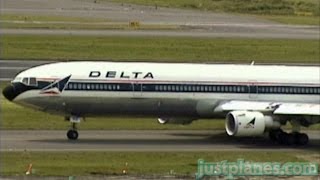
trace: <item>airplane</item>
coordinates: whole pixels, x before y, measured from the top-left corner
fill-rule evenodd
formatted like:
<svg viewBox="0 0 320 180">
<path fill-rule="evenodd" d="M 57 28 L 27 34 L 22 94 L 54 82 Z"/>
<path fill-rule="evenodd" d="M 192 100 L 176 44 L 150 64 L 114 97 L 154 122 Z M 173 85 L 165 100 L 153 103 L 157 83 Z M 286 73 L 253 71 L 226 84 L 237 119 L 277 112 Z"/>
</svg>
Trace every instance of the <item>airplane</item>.
<svg viewBox="0 0 320 180">
<path fill-rule="evenodd" d="M 225 117 L 225 125 L 226 133 L 230 136 L 247 136 L 251 137 L 268 135 L 271 140 L 279 144 L 292 145 L 308 145 L 309 138 L 307 134 L 301 132 L 300 128 L 320 123 L 320 66 L 312 66 L 269 65 L 213 64 L 163 63 L 128 62 L 74 61 L 44 64 L 27 69 L 17 74 L 10 84 L 3 91 L 3 95 L 9 100 L 20 105 L 42 111 L 63 116 L 72 124 L 67 133 L 68 140 L 78 140 L 77 124 L 86 117 L 103 116 L 119 116 L 154 117 L 161 124 L 188 124 L 197 119 Z M 292 124 L 292 132 L 286 132 L 281 128 L 288 123 Z"/>
</svg>

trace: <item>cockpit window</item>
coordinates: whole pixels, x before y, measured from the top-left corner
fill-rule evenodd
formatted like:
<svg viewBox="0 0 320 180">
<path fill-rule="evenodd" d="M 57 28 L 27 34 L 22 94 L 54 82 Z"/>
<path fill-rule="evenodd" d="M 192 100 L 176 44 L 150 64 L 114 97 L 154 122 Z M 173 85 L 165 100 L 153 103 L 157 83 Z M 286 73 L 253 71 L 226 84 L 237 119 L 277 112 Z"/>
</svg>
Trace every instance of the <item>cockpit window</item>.
<svg viewBox="0 0 320 180">
<path fill-rule="evenodd" d="M 23 84 L 28 85 L 29 83 L 29 78 L 23 78 L 22 81 Z"/>
<path fill-rule="evenodd" d="M 28 86 L 37 86 L 37 82 L 36 78 L 32 77 L 30 78 L 23 78 L 21 82 L 24 84 Z"/>
<path fill-rule="evenodd" d="M 36 78 L 32 77 L 29 79 L 29 85 L 32 86 L 37 86 L 37 83 Z"/>
</svg>

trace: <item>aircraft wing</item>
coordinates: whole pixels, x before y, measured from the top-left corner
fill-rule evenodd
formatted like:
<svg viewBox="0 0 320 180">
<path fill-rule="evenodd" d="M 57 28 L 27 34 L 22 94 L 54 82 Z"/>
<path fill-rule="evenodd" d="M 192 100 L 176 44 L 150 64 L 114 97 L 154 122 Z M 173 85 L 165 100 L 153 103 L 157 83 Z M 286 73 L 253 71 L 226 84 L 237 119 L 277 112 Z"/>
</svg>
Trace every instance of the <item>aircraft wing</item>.
<svg viewBox="0 0 320 180">
<path fill-rule="evenodd" d="M 219 105 L 215 110 L 216 111 L 225 112 L 239 110 L 257 111 L 264 112 L 270 112 L 274 114 L 285 115 L 309 115 L 320 116 L 320 104 L 302 103 L 291 103 L 269 102 L 247 101 L 228 101 Z"/>
</svg>

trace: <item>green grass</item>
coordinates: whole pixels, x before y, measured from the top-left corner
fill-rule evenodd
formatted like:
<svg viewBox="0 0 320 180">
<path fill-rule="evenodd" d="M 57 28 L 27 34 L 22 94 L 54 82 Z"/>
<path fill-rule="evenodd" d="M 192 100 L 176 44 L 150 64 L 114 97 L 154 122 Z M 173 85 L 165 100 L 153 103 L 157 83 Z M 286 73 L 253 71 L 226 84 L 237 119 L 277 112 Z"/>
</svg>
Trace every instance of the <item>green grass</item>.
<svg viewBox="0 0 320 180">
<path fill-rule="evenodd" d="M 247 14 L 270 14 L 277 15 L 275 14 L 284 15 L 293 15 L 299 12 L 305 12 L 312 13 L 309 15 L 314 15 L 319 16 L 319 1 L 315 0 L 303 1 L 305 0 L 250 0 L 246 1 L 240 0 L 221 0 L 217 1 L 207 0 L 178 0 L 174 1 L 168 0 L 158 0 L 154 1 L 144 0 L 113 0 L 117 2 L 140 4 L 155 6 L 155 5 L 160 6 L 166 7 L 183 8 L 196 9 L 220 12 L 244 13 Z M 102 2 L 105 0 L 99 0 Z"/>
<path fill-rule="evenodd" d="M 242 62 L 249 63 L 253 60 L 259 63 L 265 62 L 272 63 L 319 63 L 319 40 L 293 40 L 271 39 L 246 39 L 238 38 L 234 39 L 224 38 L 197 38 L 175 37 L 126 37 L 104 36 L 60 36 L 56 35 L 50 36 L 41 35 L 37 36 L 27 35 L 7 35 L 2 37 L 1 46 L 1 55 L 2 59 L 36 59 L 63 60 L 111 60 L 134 61 L 173 62 Z"/>
<path fill-rule="evenodd" d="M 313 15 L 319 15 L 319 1 L 315 0 L 310 0 L 306 1 L 302 0 L 250 0 L 246 1 L 240 0 L 221 0 L 217 1 L 207 0 L 174 0 L 176 1 L 168 0 L 156 0 L 152 1 L 146 0 L 113 0 L 116 2 L 131 3 L 138 4 L 155 6 L 156 5 L 165 7 L 184 8 L 196 9 L 212 11 L 219 12 L 227 12 L 253 14 L 272 14 L 293 15 L 298 12 L 309 12 Z M 99 0 L 102 2 L 105 0 Z"/>
<path fill-rule="evenodd" d="M 206 11 L 221 12 L 234 13 L 259 15 L 264 18 L 287 24 L 298 24 L 319 25 L 319 21 L 320 9 L 318 0 L 246 0 L 248 1 L 240 0 L 176 0 L 175 1 L 169 0 L 156 0 L 152 1 L 146 0 L 111 0 L 115 2 L 128 3 L 153 6 L 159 6 L 173 8 L 181 8 L 202 10 Z M 270 15 L 276 16 L 270 19 Z M 110 0 L 100 0 L 101 2 Z"/>
<path fill-rule="evenodd" d="M 269 15 L 271 16 L 266 15 L 264 16 L 256 16 L 258 17 L 267 19 L 281 23 L 286 24 L 295 24 L 300 25 L 298 24 L 309 25 L 320 25 L 320 17 L 318 16 L 295 16 L 277 15 Z"/>
<path fill-rule="evenodd" d="M 186 176 L 193 177 L 197 170 L 197 159 L 203 159 L 207 162 L 219 162 L 224 160 L 235 161 L 242 158 L 246 161 L 261 162 L 307 162 L 307 160 L 297 157 L 298 153 L 300 156 L 307 153 L 298 152 L 293 152 L 289 153 L 283 152 L 260 152 L 256 151 L 252 152 L 215 151 L 213 152 L 2 152 L 2 156 L 1 175 L 8 176 L 24 176 L 28 166 L 31 162 L 33 166 L 33 176 L 79 176 L 102 175 L 121 175 L 126 163 L 128 163 L 126 168 L 128 175 L 147 175 L 151 176 L 160 175 L 167 175 Z"/>
</svg>

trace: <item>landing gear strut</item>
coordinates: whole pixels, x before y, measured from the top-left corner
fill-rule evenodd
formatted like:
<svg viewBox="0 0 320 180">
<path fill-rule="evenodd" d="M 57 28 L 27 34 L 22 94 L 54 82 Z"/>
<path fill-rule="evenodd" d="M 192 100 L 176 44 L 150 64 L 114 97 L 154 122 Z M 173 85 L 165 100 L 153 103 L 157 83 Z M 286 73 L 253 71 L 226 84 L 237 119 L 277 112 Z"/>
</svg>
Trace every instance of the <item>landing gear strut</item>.
<svg viewBox="0 0 320 180">
<path fill-rule="evenodd" d="M 68 130 L 67 135 L 68 139 L 71 140 L 77 140 L 79 135 L 77 129 L 76 125 L 79 123 L 80 123 L 81 119 L 80 117 L 72 116 L 68 118 L 71 123 L 71 128 Z"/>
</svg>

